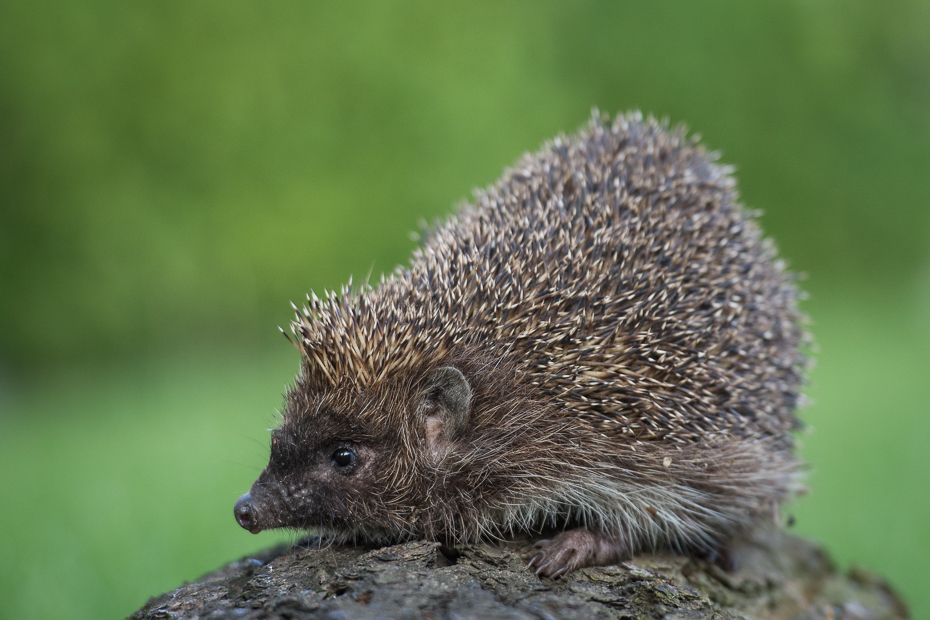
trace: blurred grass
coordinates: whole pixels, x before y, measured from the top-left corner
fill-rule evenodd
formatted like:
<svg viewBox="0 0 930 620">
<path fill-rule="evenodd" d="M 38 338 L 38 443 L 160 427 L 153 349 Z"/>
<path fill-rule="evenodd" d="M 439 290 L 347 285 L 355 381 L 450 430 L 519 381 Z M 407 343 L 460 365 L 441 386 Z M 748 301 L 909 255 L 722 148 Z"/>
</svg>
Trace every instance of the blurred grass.
<svg viewBox="0 0 930 620">
<path fill-rule="evenodd" d="M 930 465 L 927 447 L 930 443 L 930 381 L 930 278 L 916 292 L 880 286 L 843 295 L 816 294 L 808 308 L 814 320 L 813 329 L 820 349 L 808 392 L 814 403 L 801 414 L 812 430 L 803 436 L 801 453 L 810 466 L 809 494 L 797 500 L 787 512 L 796 516 L 798 532 L 822 541 L 841 566 L 857 563 L 886 577 L 909 600 L 913 618 L 930 617 L 930 590 L 926 586 L 929 575 L 926 559 L 930 550 Z"/>
<path fill-rule="evenodd" d="M 13 415 L 0 416 L 0 497 L 7 498 L 0 522 L 5 534 L 0 539 L 0 618 L 98 618 L 127 616 L 149 597 L 173 588 L 246 553 L 288 537 L 275 533 L 252 537 L 241 529 L 232 516 L 233 501 L 247 490 L 267 461 L 267 428 L 275 425 L 274 412 L 287 379 L 294 372 L 295 353 L 284 343 L 273 355 L 228 351 L 226 355 L 196 353 L 124 367 L 74 369 L 33 382 L 5 405 Z"/>
<path fill-rule="evenodd" d="M 634 108 L 686 121 L 738 168 L 741 191 L 796 270 L 805 271 L 820 353 L 810 392 L 817 403 L 804 414 L 815 429 L 802 450 L 812 464 L 811 493 L 794 507 L 799 530 L 824 540 L 842 563 L 857 561 L 887 576 L 909 596 L 916 617 L 930 616 L 925 558 L 930 552 L 928 389 L 930 314 L 930 2 L 856 0 L 588 2 L 348 2 L 336 4 L 234 2 L 76 3 L 42 0 L 0 3 L 0 494 L 7 509 L 0 512 L 0 618 L 102 617 L 129 613 L 147 598 L 274 539 L 243 534 L 231 517 L 231 505 L 265 463 L 268 426 L 296 360 L 273 327 L 289 320 L 288 300 L 407 260 L 417 220 L 436 218 L 545 139 L 583 124 L 594 104 L 609 113 Z"/>
</svg>

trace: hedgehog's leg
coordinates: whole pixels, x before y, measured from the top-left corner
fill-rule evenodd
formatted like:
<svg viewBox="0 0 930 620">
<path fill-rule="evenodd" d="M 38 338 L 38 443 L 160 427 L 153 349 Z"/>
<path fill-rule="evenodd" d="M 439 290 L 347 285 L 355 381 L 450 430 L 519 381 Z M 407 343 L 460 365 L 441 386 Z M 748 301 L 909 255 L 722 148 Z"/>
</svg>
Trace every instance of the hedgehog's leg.
<svg viewBox="0 0 930 620">
<path fill-rule="evenodd" d="M 540 550 L 527 563 L 537 574 L 554 578 L 583 567 L 605 565 L 628 559 L 629 555 L 628 550 L 621 540 L 608 534 L 583 528 L 578 528 L 563 532 L 550 540 L 541 540 L 534 545 Z"/>
<path fill-rule="evenodd" d="M 698 554 L 701 557 L 710 563 L 714 564 L 725 572 L 732 573 L 737 571 L 739 567 L 739 559 L 734 548 L 730 546 L 723 546 L 719 548 L 706 550 Z"/>
</svg>

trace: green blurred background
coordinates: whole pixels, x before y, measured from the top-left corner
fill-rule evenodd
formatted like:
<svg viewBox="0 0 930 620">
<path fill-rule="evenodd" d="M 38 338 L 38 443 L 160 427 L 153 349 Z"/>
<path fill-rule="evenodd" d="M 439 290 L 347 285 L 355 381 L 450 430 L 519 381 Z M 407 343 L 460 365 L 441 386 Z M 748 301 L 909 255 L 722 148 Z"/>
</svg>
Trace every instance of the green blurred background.
<svg viewBox="0 0 930 620">
<path fill-rule="evenodd" d="M 251 536 L 235 525 L 231 506 L 265 464 L 268 428 L 298 359 L 276 328 L 290 320 L 289 300 L 406 261 L 418 220 L 439 217 L 544 140 L 587 122 L 592 105 L 610 113 L 635 108 L 688 123 L 735 165 L 746 204 L 764 210 L 763 223 L 795 270 L 807 273 L 808 311 L 820 350 L 808 393 L 816 403 L 802 414 L 815 430 L 802 438 L 813 491 L 791 508 L 799 532 L 822 540 L 842 567 L 856 561 L 885 575 L 908 597 L 916 617 L 930 617 L 930 461 L 930 6 L 927 2 L 802 0 L 690 2 L 342 2 L 93 2 L 0 2 L 0 506 L 0 618 L 100 618 L 127 615 L 153 596 L 283 536 Z"/>
</svg>

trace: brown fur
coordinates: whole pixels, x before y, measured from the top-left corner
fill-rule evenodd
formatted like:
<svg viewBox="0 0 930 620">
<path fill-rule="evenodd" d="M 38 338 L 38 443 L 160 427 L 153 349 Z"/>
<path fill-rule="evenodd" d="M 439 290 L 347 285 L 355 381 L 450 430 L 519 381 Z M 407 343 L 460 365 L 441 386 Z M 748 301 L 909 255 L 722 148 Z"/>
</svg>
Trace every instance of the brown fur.
<svg viewBox="0 0 930 620">
<path fill-rule="evenodd" d="M 312 297 L 291 326 L 304 361 L 294 387 L 287 394 L 284 421 L 275 433 L 270 463 L 252 489 L 258 527 L 319 528 L 338 537 L 385 541 L 416 537 L 461 541 L 547 527 L 583 526 L 611 537 L 627 551 L 663 545 L 697 551 L 713 550 L 767 518 L 798 488 L 798 465 L 791 453 L 796 408 L 806 362 L 797 287 L 750 214 L 738 204 L 731 171 L 678 130 L 629 114 L 610 124 L 597 115 L 577 137 L 559 137 L 506 172 L 504 178 L 431 232 L 410 263 L 377 286 Z M 445 366 L 460 370 L 472 392 L 461 431 L 440 415 L 428 419 L 432 373 Z M 331 454 L 346 445 L 359 457 L 350 471 L 335 471 Z"/>
</svg>

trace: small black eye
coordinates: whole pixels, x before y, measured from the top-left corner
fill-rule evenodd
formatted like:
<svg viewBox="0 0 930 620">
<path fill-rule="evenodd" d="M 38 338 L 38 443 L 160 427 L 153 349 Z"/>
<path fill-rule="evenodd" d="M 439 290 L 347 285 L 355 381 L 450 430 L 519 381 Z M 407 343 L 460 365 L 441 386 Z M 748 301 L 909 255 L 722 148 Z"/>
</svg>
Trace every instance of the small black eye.
<svg viewBox="0 0 930 620">
<path fill-rule="evenodd" d="M 353 450 L 342 448 L 335 451 L 332 456 L 333 463 L 338 467 L 344 468 L 354 464 L 356 456 Z"/>
</svg>

